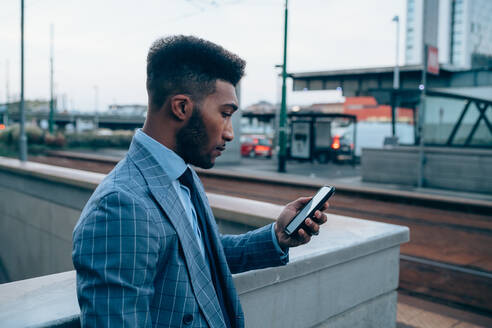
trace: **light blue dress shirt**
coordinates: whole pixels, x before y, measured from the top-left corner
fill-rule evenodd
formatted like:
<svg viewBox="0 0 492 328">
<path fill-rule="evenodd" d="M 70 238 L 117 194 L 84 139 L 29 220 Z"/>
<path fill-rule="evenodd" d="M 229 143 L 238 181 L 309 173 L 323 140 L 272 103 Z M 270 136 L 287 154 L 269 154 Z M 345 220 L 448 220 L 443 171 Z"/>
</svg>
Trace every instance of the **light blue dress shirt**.
<svg viewBox="0 0 492 328">
<path fill-rule="evenodd" d="M 140 129 L 138 129 L 135 135 L 135 139 L 139 142 L 151 153 L 152 153 L 159 164 L 166 172 L 168 176 L 173 182 L 173 186 L 175 189 L 186 212 L 190 225 L 192 226 L 203 256 L 205 256 L 204 246 L 200 230 L 198 226 L 198 222 L 196 212 L 191 199 L 190 190 L 179 182 L 179 177 L 184 173 L 187 168 L 187 165 L 181 157 L 171 150 L 148 135 Z M 288 257 L 288 252 L 282 250 L 279 244 L 274 229 L 276 224 L 272 224 L 272 239 L 276 249 L 281 257 L 281 258 Z"/>
</svg>

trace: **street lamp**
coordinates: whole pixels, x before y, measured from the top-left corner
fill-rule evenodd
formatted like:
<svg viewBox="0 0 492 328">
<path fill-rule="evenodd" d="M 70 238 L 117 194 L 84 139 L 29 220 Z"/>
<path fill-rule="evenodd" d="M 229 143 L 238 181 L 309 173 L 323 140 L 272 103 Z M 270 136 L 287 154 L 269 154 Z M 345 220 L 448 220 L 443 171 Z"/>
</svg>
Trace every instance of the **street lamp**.
<svg viewBox="0 0 492 328">
<path fill-rule="evenodd" d="M 399 89 L 399 47 L 400 27 L 399 16 L 395 15 L 392 21 L 396 23 L 396 54 L 394 71 L 393 88 L 395 89 Z"/>
<path fill-rule="evenodd" d="M 393 85 L 393 91 L 391 95 L 391 108 L 392 126 L 391 124 L 392 130 L 392 137 L 395 138 L 396 134 L 395 124 L 396 118 L 396 103 L 397 97 L 396 92 L 399 88 L 399 31 L 399 16 L 395 15 L 392 20 L 392 21 L 396 23 L 396 54 L 394 70 Z"/>
<path fill-rule="evenodd" d="M 21 56 L 20 61 L 21 59 L 21 70 L 20 103 L 19 109 L 20 113 L 20 126 L 19 149 L 19 156 L 21 161 L 24 162 L 27 160 L 27 138 L 25 132 L 25 124 L 24 101 L 24 0 L 21 0 Z"/>
<path fill-rule="evenodd" d="M 49 123 L 49 131 L 52 135 L 54 132 L 54 114 L 55 110 L 54 101 L 54 58 L 53 60 L 54 52 L 54 27 L 52 23 L 50 26 L 50 100 Z"/>
</svg>

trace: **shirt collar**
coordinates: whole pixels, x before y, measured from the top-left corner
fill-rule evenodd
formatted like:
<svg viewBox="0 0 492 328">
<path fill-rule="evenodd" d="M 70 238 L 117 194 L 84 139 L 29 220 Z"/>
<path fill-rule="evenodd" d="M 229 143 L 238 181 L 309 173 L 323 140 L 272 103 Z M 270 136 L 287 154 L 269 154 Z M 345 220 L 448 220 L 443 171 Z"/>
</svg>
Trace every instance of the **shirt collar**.
<svg viewBox="0 0 492 328">
<path fill-rule="evenodd" d="M 173 151 L 157 141 L 148 135 L 140 129 L 137 129 L 135 136 L 136 140 L 142 144 L 155 158 L 162 169 L 166 171 L 166 173 L 171 180 L 177 180 L 184 172 L 187 168 L 187 166 L 183 159 Z"/>
</svg>

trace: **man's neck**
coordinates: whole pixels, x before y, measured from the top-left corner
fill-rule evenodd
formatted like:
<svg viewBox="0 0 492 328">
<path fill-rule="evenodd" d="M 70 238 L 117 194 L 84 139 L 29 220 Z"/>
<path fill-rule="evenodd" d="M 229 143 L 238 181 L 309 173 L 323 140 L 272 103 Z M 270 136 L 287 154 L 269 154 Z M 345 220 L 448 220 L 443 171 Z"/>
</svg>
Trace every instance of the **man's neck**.
<svg viewBox="0 0 492 328">
<path fill-rule="evenodd" d="M 143 132 L 172 151 L 176 152 L 176 139 L 173 133 L 173 127 L 164 127 L 157 128 L 158 124 L 155 125 L 155 126 L 149 123 L 149 119 L 146 119 L 144 126 L 142 129 Z"/>
</svg>

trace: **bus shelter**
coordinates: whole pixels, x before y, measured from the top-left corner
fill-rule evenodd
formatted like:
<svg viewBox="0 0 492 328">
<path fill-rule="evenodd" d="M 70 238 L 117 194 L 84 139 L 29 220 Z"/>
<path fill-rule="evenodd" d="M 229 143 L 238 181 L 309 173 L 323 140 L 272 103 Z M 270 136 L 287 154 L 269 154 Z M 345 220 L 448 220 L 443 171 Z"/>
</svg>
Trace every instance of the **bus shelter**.
<svg viewBox="0 0 492 328">
<path fill-rule="evenodd" d="M 355 162 L 356 130 L 357 120 L 355 115 L 336 113 L 306 112 L 288 112 L 287 129 L 287 156 L 291 159 L 311 161 L 316 160 L 321 163 L 326 163 L 330 161 L 351 161 Z M 261 122 L 267 122 L 276 127 L 275 113 L 242 113 L 243 118 L 256 119 Z"/>
</svg>

